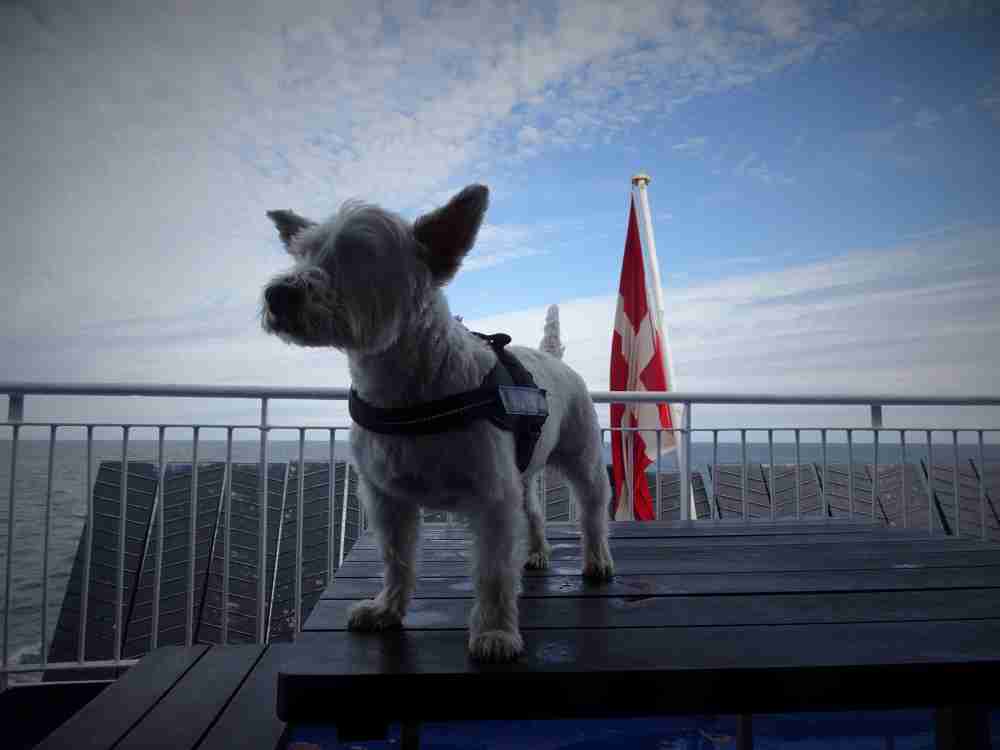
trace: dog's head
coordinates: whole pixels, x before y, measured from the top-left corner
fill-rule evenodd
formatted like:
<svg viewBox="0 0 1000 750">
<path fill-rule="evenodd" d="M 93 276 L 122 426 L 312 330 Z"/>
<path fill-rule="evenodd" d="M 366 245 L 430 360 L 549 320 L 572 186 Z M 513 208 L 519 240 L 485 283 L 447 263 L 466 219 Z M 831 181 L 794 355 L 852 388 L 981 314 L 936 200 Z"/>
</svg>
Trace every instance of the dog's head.
<svg viewBox="0 0 1000 750">
<path fill-rule="evenodd" d="M 371 355 L 389 348 L 405 331 L 408 324 L 423 317 L 438 289 L 455 275 L 464 257 L 472 247 L 488 203 L 488 188 L 473 184 L 454 196 L 446 205 L 417 219 L 412 225 L 395 214 L 369 204 L 350 202 L 325 223 L 316 223 L 287 210 L 267 212 L 295 263 L 293 268 L 269 281 L 263 292 L 262 321 L 264 330 L 292 343 L 307 346 L 327 346 Z"/>
</svg>

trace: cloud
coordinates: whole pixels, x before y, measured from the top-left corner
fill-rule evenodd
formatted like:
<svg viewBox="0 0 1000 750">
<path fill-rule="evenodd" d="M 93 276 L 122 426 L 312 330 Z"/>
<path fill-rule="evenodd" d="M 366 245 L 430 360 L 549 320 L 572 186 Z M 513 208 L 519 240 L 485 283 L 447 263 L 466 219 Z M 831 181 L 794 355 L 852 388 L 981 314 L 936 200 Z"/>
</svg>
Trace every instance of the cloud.
<svg viewBox="0 0 1000 750">
<path fill-rule="evenodd" d="M 796 0 L 765 0 L 763 1 L 750 3 L 752 17 L 774 38 L 783 41 L 794 40 L 810 25 L 811 13 L 809 6 Z"/>
<path fill-rule="evenodd" d="M 737 163 L 734 171 L 738 176 L 742 176 L 746 174 L 747 169 L 760 159 L 757 152 L 751 152 Z"/>
<path fill-rule="evenodd" d="M 789 267 L 772 265 L 709 282 L 665 289 L 666 311 L 680 390 L 707 393 L 892 393 L 900 395 L 992 393 L 1000 360 L 1000 261 L 994 251 L 1000 239 L 1000 227 L 959 224 L 909 237 L 897 246 L 854 251 L 832 258 Z M 159 334 L 162 318 L 122 320 L 112 330 L 79 325 L 40 339 L 0 342 L 8 357 L 2 379 L 95 380 L 319 386 L 345 386 L 350 382 L 345 358 L 337 352 L 289 347 L 261 332 L 257 322 L 228 302 L 220 302 L 209 314 L 176 317 L 169 338 Z M 253 402 L 181 400 L 29 398 L 29 418 L 150 421 L 191 419 L 206 423 L 224 419 L 252 425 L 258 408 Z M 610 336 L 617 297 L 610 295 L 559 300 L 565 361 L 580 372 L 592 390 L 607 390 Z M 820 418 L 864 424 L 865 410 L 698 408 L 698 426 L 754 424 L 817 424 Z M 536 347 L 544 326 L 545 306 L 465 321 L 473 330 L 508 331 L 516 343 Z M 276 402 L 272 408 L 275 423 L 348 424 L 344 403 Z M 483 231 L 491 253 L 515 252 L 537 227 L 486 226 Z M 972 414 L 968 423 L 983 424 L 993 411 Z M 887 415 L 887 424 L 901 424 L 902 417 Z"/>
<path fill-rule="evenodd" d="M 679 143 L 674 144 L 671 148 L 675 151 L 683 152 L 700 153 L 705 147 L 707 140 L 706 136 L 693 136 Z"/>
<path fill-rule="evenodd" d="M 751 152 L 735 165 L 733 172 L 737 177 L 749 177 L 757 180 L 767 185 L 789 185 L 795 182 L 794 178 L 772 169 L 760 156 L 757 152 Z"/>
<path fill-rule="evenodd" d="M 521 128 L 518 134 L 518 139 L 521 144 L 533 145 L 539 143 L 542 139 L 542 135 L 538 129 L 530 125 L 526 125 Z"/>
<path fill-rule="evenodd" d="M 978 104 L 986 111 L 991 114 L 994 120 L 1000 123 L 1000 76 L 997 76 L 991 81 L 980 87 L 978 93 Z"/>
<path fill-rule="evenodd" d="M 680 391 L 705 392 L 772 393 L 892 393 L 901 395 L 991 393 L 995 388 L 995 373 L 1000 366 L 1000 292 L 1000 263 L 991 250 L 1000 239 L 1000 227 L 953 227 L 894 247 L 852 252 L 835 258 L 776 270 L 756 271 L 683 288 L 665 289 L 666 313 Z M 593 390 L 608 388 L 608 359 L 616 297 L 610 296 L 559 301 L 566 362 L 580 371 Z M 544 307 L 468 322 L 473 328 L 510 331 L 516 343 L 533 344 L 544 321 Z M 777 416 L 806 423 L 815 411 L 786 409 Z M 775 411 L 753 411 L 764 423 L 775 417 Z M 980 415 L 974 422 L 989 421 Z"/>
<path fill-rule="evenodd" d="M 913 123 L 916 128 L 923 129 L 930 129 L 937 125 L 942 119 L 941 114 L 930 108 L 924 107 L 919 110 L 914 117 Z"/>
<path fill-rule="evenodd" d="M 475 271 L 494 267 L 504 263 L 540 255 L 546 252 L 543 248 L 550 242 L 555 233 L 553 225 L 484 224 L 477 237 L 476 244 L 462 266 L 465 271 Z"/>
</svg>

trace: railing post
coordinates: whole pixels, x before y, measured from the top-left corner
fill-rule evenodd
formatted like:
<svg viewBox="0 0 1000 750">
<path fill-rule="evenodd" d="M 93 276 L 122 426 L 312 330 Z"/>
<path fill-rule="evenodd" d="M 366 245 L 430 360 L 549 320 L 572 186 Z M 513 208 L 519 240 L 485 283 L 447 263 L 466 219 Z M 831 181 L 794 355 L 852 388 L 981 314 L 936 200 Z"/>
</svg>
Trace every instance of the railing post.
<svg viewBox="0 0 1000 750">
<path fill-rule="evenodd" d="M 11 614 L 12 574 L 14 551 L 14 536 L 16 516 L 15 511 L 15 499 L 17 462 L 19 431 L 20 427 L 15 424 L 12 429 L 11 455 L 9 481 L 8 512 L 5 581 L 4 604 L 4 617 L 2 651 L 2 663 L 0 663 L 0 689 L 5 690 L 8 685 L 7 669 L 8 665 L 10 638 L 9 634 Z"/>
<path fill-rule="evenodd" d="M 338 567 L 343 564 L 345 552 L 346 523 L 349 497 L 350 467 L 350 461 L 345 458 L 344 467 L 344 484 L 340 524 L 340 537 Z"/>
<path fill-rule="evenodd" d="M 684 521 L 690 520 L 697 515 L 693 510 L 694 502 L 691 479 L 690 439 L 691 419 L 691 402 L 684 402 L 682 409 L 682 421 L 683 431 L 681 436 L 683 451 L 683 462 L 681 467 L 680 498 L 680 518 Z"/>
<path fill-rule="evenodd" d="M 199 426 L 194 426 L 192 436 L 192 457 L 189 508 L 188 543 L 189 556 L 187 574 L 187 607 L 185 625 L 185 644 L 189 647 L 194 643 L 196 624 L 194 620 L 194 610 L 197 605 L 195 592 L 197 545 L 197 530 L 199 511 L 199 440 L 200 434 Z"/>
<path fill-rule="evenodd" d="M 260 449 L 260 469 L 258 473 L 259 487 L 258 493 L 259 509 L 258 527 L 259 537 L 258 568 L 258 579 L 257 644 L 266 644 L 267 624 L 266 582 L 267 562 L 266 549 L 267 545 L 268 485 L 268 457 L 267 452 L 268 430 L 268 399 L 264 396 L 261 400 Z"/>
<path fill-rule="evenodd" d="M 20 393 L 9 393 L 8 416 L 7 421 L 12 422 L 19 422 L 23 421 L 24 405 L 24 394 Z"/>
</svg>

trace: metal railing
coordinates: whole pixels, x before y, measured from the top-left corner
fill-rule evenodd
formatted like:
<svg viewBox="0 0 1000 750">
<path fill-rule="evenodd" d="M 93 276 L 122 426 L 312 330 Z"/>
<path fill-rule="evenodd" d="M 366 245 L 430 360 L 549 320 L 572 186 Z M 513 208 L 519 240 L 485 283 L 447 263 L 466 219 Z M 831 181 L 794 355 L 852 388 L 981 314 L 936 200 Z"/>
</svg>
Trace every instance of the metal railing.
<svg viewBox="0 0 1000 750">
<path fill-rule="evenodd" d="M 268 558 L 268 494 L 269 434 L 279 430 L 294 431 L 298 438 L 293 633 L 301 628 L 305 458 L 306 432 L 325 432 L 329 442 L 329 508 L 328 573 L 344 560 L 350 467 L 346 462 L 337 546 L 334 542 L 334 471 L 337 432 L 346 433 L 348 426 L 312 426 L 272 424 L 267 417 L 270 400 L 347 400 L 348 388 L 289 388 L 233 386 L 188 386 L 117 384 L 0 383 L 0 393 L 9 396 L 7 420 L 0 423 L 10 434 L 3 610 L 4 619 L 0 687 L 14 673 L 128 667 L 138 660 L 123 657 L 125 544 L 131 434 L 137 430 L 156 430 L 158 484 L 153 509 L 157 531 L 153 583 L 151 648 L 157 647 L 164 548 L 165 445 L 167 432 L 191 432 L 192 470 L 186 592 L 190 601 L 195 588 L 195 573 L 199 448 L 203 430 L 225 430 L 226 440 L 222 506 L 222 642 L 227 642 L 229 623 L 231 516 L 234 430 L 257 432 L 259 442 L 256 642 L 268 641 L 268 602 L 274 600 L 265 589 Z M 623 427 L 622 432 L 655 432 L 658 449 L 665 431 L 684 444 L 683 459 L 677 466 L 680 486 L 679 519 L 698 519 L 693 488 L 692 437 L 701 434 L 712 439 L 711 490 L 706 477 L 701 477 L 709 509 L 704 518 L 721 519 L 719 434 L 739 433 L 739 511 L 732 514 L 749 522 L 748 435 L 767 435 L 770 494 L 775 488 L 774 434 L 791 432 L 795 441 L 795 517 L 802 517 L 801 435 L 809 431 L 821 437 L 822 458 L 820 507 L 827 516 L 832 508 L 828 494 L 828 436 L 843 432 L 848 452 L 848 515 L 855 516 L 854 446 L 857 432 L 870 433 L 874 467 L 870 497 L 873 520 L 879 495 L 879 453 L 886 434 L 899 439 L 903 487 L 902 526 L 909 527 L 910 505 L 906 492 L 907 434 L 922 433 L 927 456 L 927 532 L 935 533 L 935 435 L 950 434 L 955 507 L 953 533 L 961 534 L 959 434 L 970 433 L 978 449 L 977 483 L 981 537 L 988 540 L 987 479 L 984 445 L 987 436 L 1000 436 L 1000 426 L 884 428 L 882 421 L 883 406 L 1000 406 L 1000 397 L 903 397 L 887 395 L 803 395 L 592 392 L 594 403 L 669 403 L 681 407 L 681 425 L 667 431 Z M 86 430 L 86 515 L 79 629 L 75 660 L 49 663 L 47 650 L 54 456 L 59 433 L 72 428 Z M 16 531 L 18 448 L 23 429 L 48 429 L 48 455 L 42 548 L 41 613 L 42 645 L 39 664 L 9 664 L 14 542 Z M 94 430 L 108 428 L 121 431 L 121 472 L 115 600 L 115 636 L 111 659 L 87 659 L 88 591 L 94 528 Z M 32 421 L 23 419 L 26 396 L 79 396 L 234 398 L 258 400 L 260 420 L 252 424 Z M 815 427 L 692 427 L 692 405 L 807 405 L 866 406 L 870 412 L 870 424 L 847 428 Z M 661 451 L 656 450 L 656 518 L 664 518 Z M 188 605 L 185 620 L 185 643 L 191 644 L 195 636 L 192 606 Z M 769 517 L 775 519 L 777 500 L 771 497 Z M 602 427 L 602 439 L 613 430 Z"/>
</svg>

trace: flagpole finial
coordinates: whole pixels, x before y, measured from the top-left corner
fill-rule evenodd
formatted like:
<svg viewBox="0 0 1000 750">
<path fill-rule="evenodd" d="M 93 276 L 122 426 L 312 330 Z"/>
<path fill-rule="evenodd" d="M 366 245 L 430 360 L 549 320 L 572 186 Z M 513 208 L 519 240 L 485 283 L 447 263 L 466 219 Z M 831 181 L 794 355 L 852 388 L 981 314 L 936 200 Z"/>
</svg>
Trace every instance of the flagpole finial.
<svg viewBox="0 0 1000 750">
<path fill-rule="evenodd" d="M 651 181 L 651 177 L 647 174 L 641 172 L 634 175 L 631 179 L 632 185 L 638 187 L 644 187 L 648 185 Z"/>
</svg>

